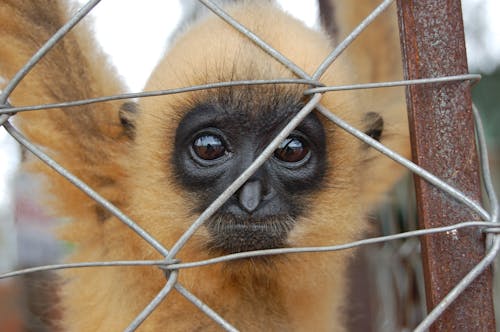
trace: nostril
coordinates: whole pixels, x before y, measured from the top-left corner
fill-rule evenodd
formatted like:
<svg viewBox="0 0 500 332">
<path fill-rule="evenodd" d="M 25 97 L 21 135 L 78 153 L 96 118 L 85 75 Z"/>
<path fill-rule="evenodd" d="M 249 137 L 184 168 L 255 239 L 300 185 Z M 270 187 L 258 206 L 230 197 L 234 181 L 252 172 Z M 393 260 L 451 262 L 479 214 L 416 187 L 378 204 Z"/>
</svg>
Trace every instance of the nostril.
<svg viewBox="0 0 500 332">
<path fill-rule="evenodd" d="M 239 201 L 240 205 L 243 209 L 249 213 L 252 213 L 259 205 L 262 199 L 262 186 L 261 182 L 257 180 L 257 181 L 246 182 L 240 190 L 239 195 Z"/>
<path fill-rule="evenodd" d="M 272 189 L 274 188 L 270 187 L 264 186 L 261 192 L 262 192 L 262 201 L 266 201 L 271 199 L 275 194 L 276 192 Z"/>
</svg>

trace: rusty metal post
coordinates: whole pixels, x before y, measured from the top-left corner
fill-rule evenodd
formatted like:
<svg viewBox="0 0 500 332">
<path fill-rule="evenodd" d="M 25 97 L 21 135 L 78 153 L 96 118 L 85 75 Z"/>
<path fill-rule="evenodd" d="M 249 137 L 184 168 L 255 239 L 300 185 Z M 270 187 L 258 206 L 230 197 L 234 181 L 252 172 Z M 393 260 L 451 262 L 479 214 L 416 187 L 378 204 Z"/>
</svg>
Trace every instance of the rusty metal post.
<svg viewBox="0 0 500 332">
<path fill-rule="evenodd" d="M 414 161 L 477 201 L 481 202 L 478 158 L 476 150 L 471 105 L 470 81 L 407 87 L 407 100 Z M 405 74 L 406 80 L 468 73 L 460 0 L 398 0 L 398 8 Z M 471 229 L 429 236 L 422 239 L 422 247 L 426 282 L 427 302 L 429 310 L 437 305 L 440 301 L 485 254 L 484 236 L 476 229 Z M 432 327 L 432 331 L 495 331 L 490 270 L 484 273 L 452 304 Z M 427 228 L 448 225 L 463 221 L 478 220 L 478 216 L 417 176 L 416 189 L 420 227 Z"/>
</svg>

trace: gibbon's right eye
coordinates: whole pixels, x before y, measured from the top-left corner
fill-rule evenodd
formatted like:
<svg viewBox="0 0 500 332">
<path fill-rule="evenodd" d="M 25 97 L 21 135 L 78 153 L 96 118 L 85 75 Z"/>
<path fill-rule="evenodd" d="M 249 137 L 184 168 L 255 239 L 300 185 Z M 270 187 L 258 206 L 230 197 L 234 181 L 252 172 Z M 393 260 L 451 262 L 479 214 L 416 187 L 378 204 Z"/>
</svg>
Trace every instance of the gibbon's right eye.
<svg viewBox="0 0 500 332">
<path fill-rule="evenodd" d="M 226 147 L 222 139 L 218 136 L 213 134 L 208 133 L 204 133 L 197 136 L 194 140 L 192 144 L 192 148 L 195 154 L 201 159 L 209 161 L 217 159 L 222 157 L 226 155 L 227 151 Z"/>
<path fill-rule="evenodd" d="M 275 151 L 274 154 L 275 157 L 280 160 L 287 163 L 297 163 L 306 159 L 309 155 L 310 150 L 307 142 L 303 139 L 299 137 L 294 136 L 290 136 L 281 143 Z"/>
</svg>

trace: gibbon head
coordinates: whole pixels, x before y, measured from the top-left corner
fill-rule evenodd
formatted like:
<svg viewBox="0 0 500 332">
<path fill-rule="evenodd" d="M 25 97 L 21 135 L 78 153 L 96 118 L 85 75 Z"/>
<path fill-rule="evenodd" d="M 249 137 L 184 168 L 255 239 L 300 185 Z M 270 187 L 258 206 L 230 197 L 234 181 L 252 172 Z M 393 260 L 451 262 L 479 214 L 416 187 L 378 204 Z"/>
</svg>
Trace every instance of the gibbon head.
<svg viewBox="0 0 500 332">
<path fill-rule="evenodd" d="M 280 84 L 221 88 L 140 100 L 138 116 L 135 120 L 134 160 L 128 166 L 133 174 L 128 189 L 133 199 L 131 211 L 143 226 L 167 246 L 171 246 L 204 209 L 239 176 L 309 99 L 303 93 L 309 86 Z M 363 205 L 362 165 L 368 150 L 362 143 L 313 112 L 281 144 L 270 159 L 240 188 L 196 234 L 188 246 L 198 252 L 227 253 L 270 248 L 338 243 L 352 239 L 364 228 L 362 215 L 366 209 Z M 224 81 L 252 79 L 295 78 L 294 74 L 220 19 L 209 15 L 192 26 L 176 40 L 171 49 L 157 67 L 150 79 L 145 90 L 158 90 Z M 270 5 L 254 4 L 228 9 L 231 15 L 311 75 L 332 49 L 331 42 L 324 34 L 311 30 Z M 383 122 L 379 116 L 361 108 L 349 92 L 324 95 L 321 103 L 349 122 L 380 137 Z M 321 79 L 324 84 L 331 85 L 352 81 L 349 64 L 340 58 Z M 134 206 L 140 206 L 142 213 L 134 212 Z"/>
</svg>

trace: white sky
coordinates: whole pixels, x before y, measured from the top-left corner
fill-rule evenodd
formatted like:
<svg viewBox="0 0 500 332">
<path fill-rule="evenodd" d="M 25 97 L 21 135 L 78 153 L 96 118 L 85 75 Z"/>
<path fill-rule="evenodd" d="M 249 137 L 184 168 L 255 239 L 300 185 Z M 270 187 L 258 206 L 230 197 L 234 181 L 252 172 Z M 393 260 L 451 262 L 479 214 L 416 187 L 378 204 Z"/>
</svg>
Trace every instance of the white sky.
<svg viewBox="0 0 500 332">
<path fill-rule="evenodd" d="M 470 67 L 475 71 L 479 71 L 485 73 L 492 73 L 500 64 L 500 0 L 462 0 L 465 25 L 468 61 Z M 486 33 L 482 32 L 480 42 L 473 38 L 474 31 L 479 26 L 483 26 L 487 28 Z"/>
<path fill-rule="evenodd" d="M 176 26 L 181 15 L 180 1 L 170 0 L 103 0 L 94 10 L 97 36 L 104 46 L 104 50 L 112 56 L 113 61 L 121 74 L 125 79 L 132 91 L 140 91 L 164 48 L 169 33 Z M 481 2 L 484 7 L 484 19 L 490 31 L 484 36 L 484 45 L 468 42 L 469 63 L 477 70 L 489 71 L 500 64 L 500 21 L 497 17 L 500 13 L 500 0 L 465 0 L 464 5 L 464 18 L 468 18 L 468 11 L 476 10 L 473 5 Z M 0 212 L 7 210 L 8 180 L 12 175 L 18 161 L 19 156 L 14 144 L 3 128 L 0 128 Z M 316 23 L 317 11 L 315 0 L 279 0 L 282 6 L 293 15 L 301 19 L 311 26 Z M 2 234 L 6 234 L 9 223 L 5 220 L 0 220 L 0 261 L 7 261 L 9 257 L 2 257 L 1 251 L 5 252 L 5 243 L 2 239 Z M 469 22 L 466 26 L 473 28 L 477 22 Z M 83 0 L 76 0 L 84 4 Z"/>
</svg>

